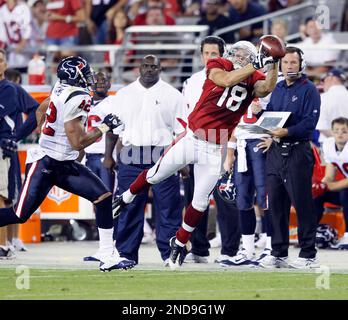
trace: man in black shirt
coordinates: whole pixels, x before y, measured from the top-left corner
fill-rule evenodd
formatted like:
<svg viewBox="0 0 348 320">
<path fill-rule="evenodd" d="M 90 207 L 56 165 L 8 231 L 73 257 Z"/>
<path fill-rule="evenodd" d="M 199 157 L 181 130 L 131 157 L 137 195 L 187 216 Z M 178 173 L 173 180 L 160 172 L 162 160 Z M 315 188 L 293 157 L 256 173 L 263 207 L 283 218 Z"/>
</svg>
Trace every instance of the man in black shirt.
<svg viewBox="0 0 348 320">
<path fill-rule="evenodd" d="M 230 19 L 223 15 L 219 13 L 219 8 L 222 0 L 206 0 L 206 9 L 204 14 L 203 12 L 201 19 L 196 23 L 199 25 L 209 25 L 209 35 L 211 35 L 217 30 L 231 25 Z M 234 32 L 230 32 L 220 35 L 225 41 L 226 43 L 231 44 L 235 42 L 234 36 Z"/>
</svg>

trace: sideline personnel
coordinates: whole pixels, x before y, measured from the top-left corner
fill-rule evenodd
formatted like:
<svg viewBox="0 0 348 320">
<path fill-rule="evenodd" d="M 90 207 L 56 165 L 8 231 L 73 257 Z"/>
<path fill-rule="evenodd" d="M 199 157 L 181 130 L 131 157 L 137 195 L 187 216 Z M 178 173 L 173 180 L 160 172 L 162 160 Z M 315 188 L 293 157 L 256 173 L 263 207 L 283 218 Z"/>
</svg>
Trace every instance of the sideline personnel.
<svg viewBox="0 0 348 320">
<path fill-rule="evenodd" d="M 284 128 L 278 128 L 271 131 L 273 138 L 279 142 L 273 141 L 267 154 L 266 168 L 269 203 L 269 208 L 272 213 L 273 233 L 271 254 L 260 261 L 261 267 L 292 268 L 311 268 L 320 267 L 316 257 L 315 241 L 317 222 L 311 193 L 314 158 L 310 142 L 318 120 L 320 111 L 320 95 L 313 83 L 303 74 L 305 67 L 302 50 L 295 47 L 287 47 L 286 54 L 281 61 L 281 70 L 286 79 L 279 82 L 273 92 L 266 111 L 290 111 L 291 115 L 287 121 Z M 301 249 L 298 258 L 290 263 L 288 259 L 289 237 L 289 215 L 292 203 L 297 211 L 299 245 Z M 259 147 L 267 147 L 265 141 L 260 143 Z"/>
</svg>

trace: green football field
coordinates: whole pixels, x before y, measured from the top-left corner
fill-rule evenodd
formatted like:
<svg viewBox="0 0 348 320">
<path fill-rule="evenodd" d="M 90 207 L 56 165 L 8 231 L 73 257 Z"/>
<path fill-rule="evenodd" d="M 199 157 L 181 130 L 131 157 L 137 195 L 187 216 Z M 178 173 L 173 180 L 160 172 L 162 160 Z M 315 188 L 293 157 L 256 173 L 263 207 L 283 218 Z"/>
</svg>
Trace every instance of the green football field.
<svg viewBox="0 0 348 320">
<path fill-rule="evenodd" d="M 324 281 L 316 272 L 267 272 L 258 270 L 245 272 L 241 271 L 234 272 L 226 271 L 199 271 L 141 270 L 115 271 L 108 273 L 104 273 L 94 270 L 40 269 L 30 269 L 28 274 L 16 274 L 15 268 L 0 268 L 0 300 L 37 299 L 99 299 L 103 300 L 114 299 L 132 300 L 141 299 L 173 300 L 182 299 L 205 299 L 209 300 L 220 299 L 241 299 L 245 300 L 278 299 L 348 299 L 348 274 L 331 273 Z M 317 288 L 318 284 L 325 287 L 321 289 Z"/>
</svg>

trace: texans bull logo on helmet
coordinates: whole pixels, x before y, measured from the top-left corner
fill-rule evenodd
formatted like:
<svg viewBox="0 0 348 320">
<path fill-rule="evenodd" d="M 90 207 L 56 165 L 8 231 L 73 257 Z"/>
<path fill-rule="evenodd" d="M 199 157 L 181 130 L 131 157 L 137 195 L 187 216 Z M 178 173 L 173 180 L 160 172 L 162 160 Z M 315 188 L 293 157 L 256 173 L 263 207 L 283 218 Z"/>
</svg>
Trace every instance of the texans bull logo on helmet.
<svg viewBox="0 0 348 320">
<path fill-rule="evenodd" d="M 231 173 L 226 172 L 222 175 L 218 181 L 216 186 L 218 195 L 226 202 L 231 203 L 235 203 L 236 199 L 236 188 L 233 181 L 233 174 L 231 170 Z"/>
<path fill-rule="evenodd" d="M 77 65 L 72 62 L 74 61 L 69 60 L 62 62 L 61 68 L 63 72 L 67 73 L 68 77 L 71 79 L 77 79 L 79 75 L 79 72 L 77 72 L 77 69 L 81 71 L 86 65 L 81 61 L 80 60 L 78 65 Z"/>
</svg>

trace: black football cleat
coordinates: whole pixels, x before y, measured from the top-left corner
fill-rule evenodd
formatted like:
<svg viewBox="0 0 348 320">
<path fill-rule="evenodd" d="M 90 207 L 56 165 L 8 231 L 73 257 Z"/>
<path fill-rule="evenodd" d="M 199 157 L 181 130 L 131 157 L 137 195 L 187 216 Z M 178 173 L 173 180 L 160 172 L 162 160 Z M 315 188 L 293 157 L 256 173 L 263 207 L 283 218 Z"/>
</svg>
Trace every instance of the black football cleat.
<svg viewBox="0 0 348 320">
<path fill-rule="evenodd" d="M 169 260 L 169 266 L 173 269 L 174 269 L 178 266 L 181 266 L 183 263 L 187 254 L 187 251 L 186 246 L 181 247 L 175 243 L 176 238 L 174 235 L 169 241 L 170 248 L 171 250 Z"/>
<path fill-rule="evenodd" d="M 113 217 L 114 219 L 117 218 L 120 214 L 122 209 L 127 205 L 123 200 L 123 199 L 122 195 L 115 197 L 114 201 L 113 199 L 112 208 Z"/>
</svg>

